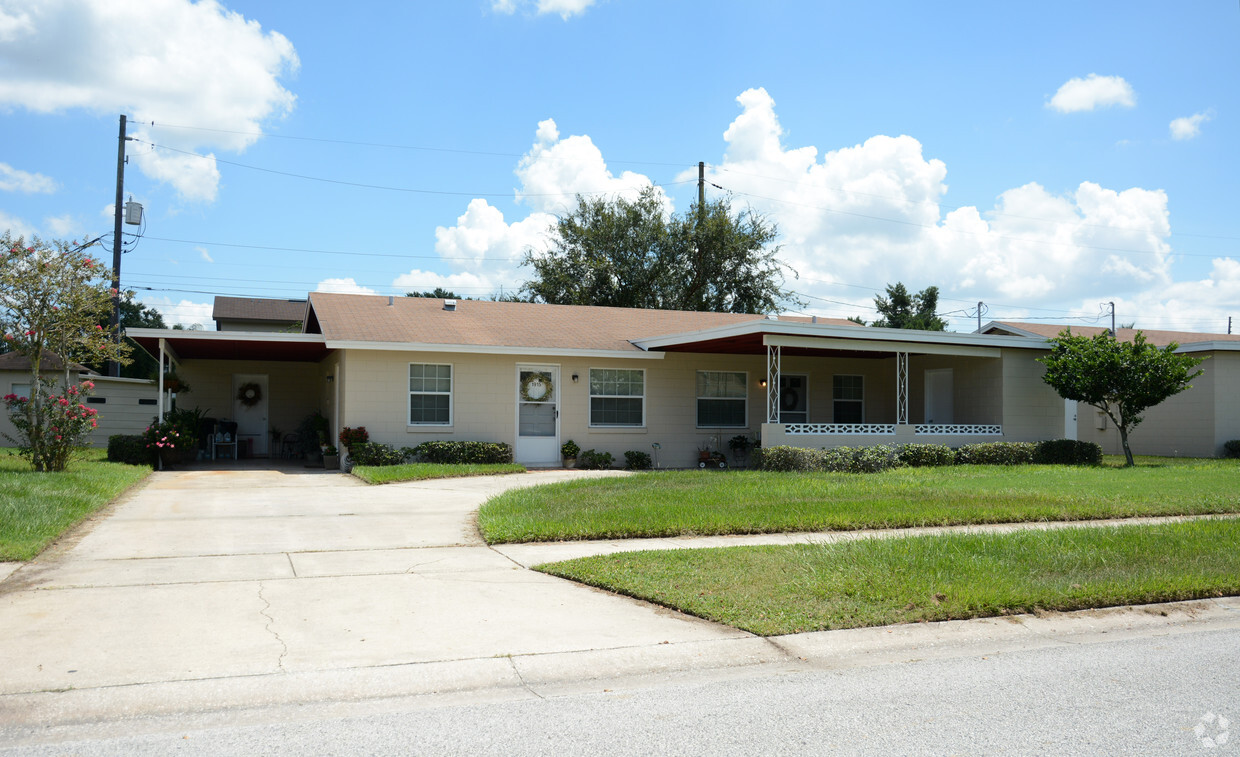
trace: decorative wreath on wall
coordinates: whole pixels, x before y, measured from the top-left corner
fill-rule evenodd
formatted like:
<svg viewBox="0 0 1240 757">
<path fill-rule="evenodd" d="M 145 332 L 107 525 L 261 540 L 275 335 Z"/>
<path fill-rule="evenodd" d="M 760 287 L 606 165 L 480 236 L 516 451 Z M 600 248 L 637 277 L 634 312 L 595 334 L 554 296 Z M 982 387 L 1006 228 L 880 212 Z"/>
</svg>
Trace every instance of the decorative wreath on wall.
<svg viewBox="0 0 1240 757">
<path fill-rule="evenodd" d="M 241 385 L 239 388 L 236 399 L 247 407 L 252 407 L 262 400 L 262 391 L 260 385 L 256 383 L 251 382 Z"/>
<path fill-rule="evenodd" d="M 520 385 L 520 395 L 522 400 L 528 402 L 547 402 L 552 399 L 554 388 L 550 375 L 546 373 L 532 372 L 523 378 Z"/>
</svg>

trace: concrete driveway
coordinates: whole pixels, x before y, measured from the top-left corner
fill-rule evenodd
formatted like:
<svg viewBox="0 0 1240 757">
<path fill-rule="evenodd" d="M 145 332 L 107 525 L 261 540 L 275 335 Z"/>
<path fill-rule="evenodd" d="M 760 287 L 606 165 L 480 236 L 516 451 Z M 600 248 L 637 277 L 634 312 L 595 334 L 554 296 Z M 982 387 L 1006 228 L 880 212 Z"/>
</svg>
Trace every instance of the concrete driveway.
<svg viewBox="0 0 1240 757">
<path fill-rule="evenodd" d="M 158 472 L 92 524 L 0 583 L 0 725 L 48 715 L 48 708 L 81 712 L 158 710 L 176 701 L 190 707 L 323 699 L 364 690 L 370 696 L 508 683 L 522 675 L 512 658 L 649 647 L 752 637 L 746 633 L 530 571 L 480 541 L 473 515 L 486 498 L 505 490 L 589 474 L 562 471 L 369 487 L 346 475 L 291 470 Z"/>
</svg>

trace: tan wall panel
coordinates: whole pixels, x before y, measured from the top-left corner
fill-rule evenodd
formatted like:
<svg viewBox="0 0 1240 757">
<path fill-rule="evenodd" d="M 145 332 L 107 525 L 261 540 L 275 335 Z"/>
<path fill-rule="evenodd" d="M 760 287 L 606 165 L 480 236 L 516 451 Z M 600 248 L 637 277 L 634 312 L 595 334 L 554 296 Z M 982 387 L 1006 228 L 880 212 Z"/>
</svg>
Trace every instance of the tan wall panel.
<svg viewBox="0 0 1240 757">
<path fill-rule="evenodd" d="M 1036 441 L 1064 437 L 1064 403 L 1055 390 L 1043 381 L 1044 366 L 1035 360 L 1040 354 L 1030 350 L 1013 350 L 1003 350 L 1002 384 L 1003 402 L 1002 422 L 1005 441 Z"/>
</svg>

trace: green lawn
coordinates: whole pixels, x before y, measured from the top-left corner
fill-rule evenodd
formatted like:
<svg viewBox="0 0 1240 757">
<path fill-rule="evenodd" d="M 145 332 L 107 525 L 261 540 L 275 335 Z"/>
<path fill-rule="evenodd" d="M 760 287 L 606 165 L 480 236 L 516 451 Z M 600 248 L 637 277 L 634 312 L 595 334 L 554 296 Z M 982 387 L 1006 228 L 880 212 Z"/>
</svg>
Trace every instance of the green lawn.
<svg viewBox="0 0 1240 757">
<path fill-rule="evenodd" d="M 64 532 L 150 474 L 152 468 L 106 462 L 106 451 L 99 449 L 87 450 L 85 458 L 71 462 L 67 471 L 60 473 L 36 473 L 10 448 L 0 448 L 0 561 L 22 561 L 31 559 Z"/>
<path fill-rule="evenodd" d="M 369 484 L 381 484 L 441 478 L 508 474 L 526 472 L 526 467 L 517 464 L 449 464 L 414 463 L 391 466 L 355 466 L 351 473 Z"/>
<path fill-rule="evenodd" d="M 1226 519 L 1155 525 L 1029 531 L 1007 534 L 925 536 L 859 540 L 840 544 L 676 550 L 613 554 L 539 566 L 538 570 L 656 603 L 761 635 L 996 616 L 1046 610 L 1066 610 L 1240 595 L 1240 520 Z"/>
<path fill-rule="evenodd" d="M 1240 460 L 1175 460 L 1174 464 L 1161 460 L 1132 468 L 1052 466 L 962 466 L 897 470 L 878 474 L 799 474 L 752 471 L 668 471 L 621 477 L 575 481 L 507 492 L 487 502 L 478 513 L 481 532 L 489 543 L 714 534 L 841 530 L 1007 522 L 1096 519 L 1141 516 L 1240 512 Z"/>
</svg>

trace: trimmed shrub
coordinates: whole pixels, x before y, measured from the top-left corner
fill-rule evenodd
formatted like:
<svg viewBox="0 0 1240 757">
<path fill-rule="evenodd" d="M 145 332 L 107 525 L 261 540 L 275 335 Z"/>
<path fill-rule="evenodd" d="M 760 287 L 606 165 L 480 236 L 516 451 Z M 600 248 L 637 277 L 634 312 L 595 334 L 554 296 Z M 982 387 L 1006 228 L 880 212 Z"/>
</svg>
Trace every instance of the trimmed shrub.
<svg viewBox="0 0 1240 757">
<path fill-rule="evenodd" d="M 146 446 L 145 438 L 141 435 L 113 435 L 108 438 L 107 457 L 108 461 L 136 465 L 151 465 L 153 461 L 153 456 Z"/>
<path fill-rule="evenodd" d="M 440 464 L 500 464 L 513 462 L 511 446 L 505 443 L 497 443 L 477 441 L 428 441 L 420 444 L 408 451 L 415 457 L 424 462 Z"/>
<path fill-rule="evenodd" d="M 825 470 L 822 456 L 821 450 L 816 450 L 782 445 L 763 448 L 754 461 L 755 467 L 762 470 L 780 472 L 809 472 Z"/>
<path fill-rule="evenodd" d="M 1042 440 L 1037 443 L 1033 458 L 1034 464 L 1093 465 L 1098 465 L 1102 458 L 1102 447 L 1095 443 L 1068 439 Z"/>
<path fill-rule="evenodd" d="M 625 469 L 630 470 L 647 470 L 651 468 L 652 464 L 651 456 L 643 451 L 635 451 L 631 450 L 624 453 L 625 459 Z"/>
<path fill-rule="evenodd" d="M 1029 442 L 992 442 L 978 444 L 964 445 L 956 450 L 956 464 L 1013 465 L 1030 464 L 1033 460 L 1036 444 Z"/>
<path fill-rule="evenodd" d="M 608 452 L 600 452 L 590 449 L 580 453 L 578 460 L 578 467 L 585 469 L 607 469 L 611 468 L 614 461 L 612 454 Z"/>
<path fill-rule="evenodd" d="M 350 449 L 350 458 L 354 465 L 369 466 L 388 466 L 402 464 L 407 461 L 406 450 L 397 450 L 390 445 L 372 442 L 355 443 Z"/>
<path fill-rule="evenodd" d="M 924 444 L 911 443 L 899 445 L 898 450 L 899 459 L 905 465 L 911 467 L 924 467 L 947 466 L 955 464 L 956 454 L 950 447 L 940 444 Z"/>
<path fill-rule="evenodd" d="M 1234 440 L 1230 440 L 1224 443 L 1224 456 L 1230 458 L 1240 458 L 1240 439 L 1236 439 Z"/>
</svg>

